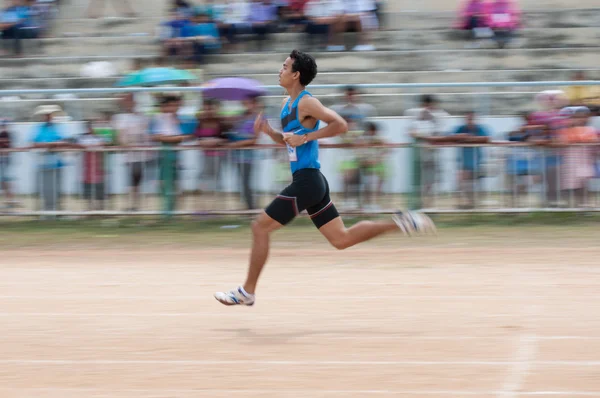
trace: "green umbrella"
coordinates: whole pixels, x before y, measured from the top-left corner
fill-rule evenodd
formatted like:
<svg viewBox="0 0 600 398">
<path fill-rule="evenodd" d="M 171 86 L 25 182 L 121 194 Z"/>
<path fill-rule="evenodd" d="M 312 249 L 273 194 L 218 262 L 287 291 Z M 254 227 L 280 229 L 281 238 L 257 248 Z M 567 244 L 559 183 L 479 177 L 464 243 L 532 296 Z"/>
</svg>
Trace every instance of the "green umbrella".
<svg viewBox="0 0 600 398">
<path fill-rule="evenodd" d="M 117 86 L 150 86 L 186 82 L 199 79 L 195 75 L 187 71 L 168 67 L 158 67 L 156 68 L 149 68 L 139 71 L 131 73 L 123 77 L 117 84 Z"/>
</svg>

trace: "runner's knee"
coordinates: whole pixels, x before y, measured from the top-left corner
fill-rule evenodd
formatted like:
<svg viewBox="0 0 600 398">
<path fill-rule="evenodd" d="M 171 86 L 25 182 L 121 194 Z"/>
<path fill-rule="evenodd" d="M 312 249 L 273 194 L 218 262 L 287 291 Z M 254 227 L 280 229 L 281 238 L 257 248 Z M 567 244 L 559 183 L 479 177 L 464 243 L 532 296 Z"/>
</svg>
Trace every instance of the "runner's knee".
<svg viewBox="0 0 600 398">
<path fill-rule="evenodd" d="M 349 241 L 347 237 L 347 234 L 341 234 L 335 237 L 329 238 L 329 241 L 332 246 L 338 250 L 342 250 L 346 249 L 350 246 Z"/>
</svg>

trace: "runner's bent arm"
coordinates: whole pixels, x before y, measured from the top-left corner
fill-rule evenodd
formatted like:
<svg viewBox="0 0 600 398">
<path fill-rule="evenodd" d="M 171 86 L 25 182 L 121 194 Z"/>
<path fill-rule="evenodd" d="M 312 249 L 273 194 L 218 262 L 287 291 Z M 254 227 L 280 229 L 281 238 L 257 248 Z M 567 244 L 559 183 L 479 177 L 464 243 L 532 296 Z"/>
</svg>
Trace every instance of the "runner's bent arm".
<svg viewBox="0 0 600 398">
<path fill-rule="evenodd" d="M 348 130 L 348 126 L 345 120 L 338 114 L 332 110 L 326 107 L 317 99 L 313 97 L 304 97 L 300 102 L 298 110 L 299 113 L 327 123 L 327 126 L 314 132 L 306 134 L 307 142 L 324 138 L 332 137 L 346 133 Z"/>
</svg>

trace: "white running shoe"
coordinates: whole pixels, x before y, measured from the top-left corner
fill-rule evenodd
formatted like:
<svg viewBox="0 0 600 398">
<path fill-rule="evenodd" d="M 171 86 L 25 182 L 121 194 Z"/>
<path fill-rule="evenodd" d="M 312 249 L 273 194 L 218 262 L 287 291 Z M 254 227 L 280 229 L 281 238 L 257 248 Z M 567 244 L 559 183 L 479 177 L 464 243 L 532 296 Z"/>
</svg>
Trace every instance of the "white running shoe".
<svg viewBox="0 0 600 398">
<path fill-rule="evenodd" d="M 229 292 L 218 292 L 214 294 L 215 299 L 227 306 L 238 305 L 252 306 L 255 301 L 255 295 L 247 293 L 241 285 L 236 289 L 232 290 Z"/>
<path fill-rule="evenodd" d="M 435 234 L 437 233 L 435 225 L 431 219 L 425 214 L 420 212 L 407 211 L 405 212 L 399 212 L 393 215 L 393 220 L 405 235 L 424 234 Z"/>
</svg>

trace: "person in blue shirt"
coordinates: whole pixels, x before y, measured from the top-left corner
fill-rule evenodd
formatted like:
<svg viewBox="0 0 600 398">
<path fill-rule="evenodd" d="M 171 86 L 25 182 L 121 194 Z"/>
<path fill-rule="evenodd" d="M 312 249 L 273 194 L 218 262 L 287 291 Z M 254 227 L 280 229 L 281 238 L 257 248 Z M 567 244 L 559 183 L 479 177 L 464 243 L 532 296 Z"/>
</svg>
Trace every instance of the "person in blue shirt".
<svg viewBox="0 0 600 398">
<path fill-rule="evenodd" d="M 47 211 L 53 211 L 60 210 L 60 203 L 61 171 L 64 166 L 64 162 L 58 154 L 50 152 L 40 154 L 38 162 L 38 178 L 37 185 L 41 194 L 43 205 L 43 209 Z M 71 148 L 72 146 L 66 139 L 57 125 L 53 120 L 54 115 L 63 111 L 59 107 L 54 105 L 39 106 L 35 115 L 42 115 L 44 119 L 43 123 L 36 126 L 34 131 L 33 146 L 36 149 L 52 150 L 54 151 L 66 148 Z"/>
<path fill-rule="evenodd" d="M 268 257 L 271 233 L 289 223 L 305 209 L 312 221 L 326 239 L 336 248 L 342 250 L 373 238 L 387 232 L 401 231 L 407 234 L 436 231 L 433 223 L 425 214 L 410 212 L 398 212 L 390 222 L 362 221 L 350 228 L 346 227 L 330 198 L 329 186 L 320 169 L 318 140 L 346 133 L 348 128 L 347 124 L 341 116 L 323 105 L 306 90 L 306 86 L 311 83 L 317 73 L 317 64 L 311 55 L 294 50 L 285 61 L 279 73 L 279 85 L 286 89 L 288 96 L 284 101 L 280 116 L 283 132 L 279 132 L 272 128 L 261 113 L 256 118 L 254 128 L 257 133 L 263 132 L 277 143 L 286 146 L 293 177 L 292 183 L 284 189 L 258 217 L 252 224 L 253 244 L 247 277 L 244 284 L 228 292 L 216 292 L 214 297 L 224 305 L 253 305 L 255 301 L 255 292 L 258 279 Z M 320 129 L 320 121 L 326 122 L 327 126 Z"/>
<path fill-rule="evenodd" d="M 202 12 L 195 14 L 192 20 L 192 23 L 186 24 L 181 31 L 181 36 L 187 43 L 187 53 L 196 63 L 201 63 L 205 55 L 211 52 L 218 51 L 221 47 L 221 43 L 219 35 L 219 31 L 216 23 L 210 21 L 209 16 Z"/>
<path fill-rule="evenodd" d="M 481 177 L 483 174 L 482 166 L 483 154 L 481 147 L 462 147 L 459 159 L 460 169 L 459 180 L 460 192 L 467 197 L 467 203 L 458 206 L 471 209 L 475 204 L 475 196 L 474 181 Z M 457 128 L 454 133 L 454 141 L 465 144 L 482 144 L 489 141 L 489 135 L 483 126 L 475 123 L 475 112 L 468 112 L 466 115 L 466 123 Z"/>
<path fill-rule="evenodd" d="M 254 128 L 254 121 L 262 106 L 259 96 L 250 96 L 242 101 L 245 111 L 241 117 L 229 132 L 223 135 L 230 141 L 225 145 L 230 148 L 242 148 L 255 145 L 257 138 Z M 254 170 L 255 151 L 251 150 L 244 150 L 236 149 L 229 154 L 235 166 L 238 168 L 241 181 L 242 194 L 248 209 L 255 209 L 254 197 L 251 186 L 253 168 Z"/>
</svg>

